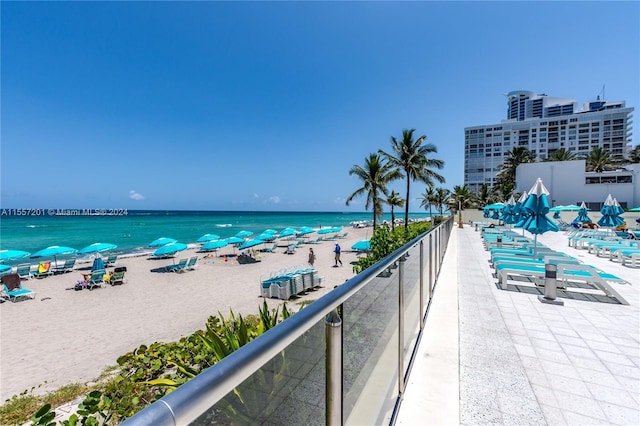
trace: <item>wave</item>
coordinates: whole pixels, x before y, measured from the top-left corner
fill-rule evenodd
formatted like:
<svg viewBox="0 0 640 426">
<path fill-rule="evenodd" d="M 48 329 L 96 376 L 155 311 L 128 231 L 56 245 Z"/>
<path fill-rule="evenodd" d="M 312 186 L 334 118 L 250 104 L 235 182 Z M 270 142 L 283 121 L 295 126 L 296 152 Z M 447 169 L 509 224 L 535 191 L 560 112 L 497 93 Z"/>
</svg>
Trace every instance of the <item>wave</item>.
<svg viewBox="0 0 640 426">
<path fill-rule="evenodd" d="M 233 225 L 231 224 L 216 224 L 215 226 L 221 228 L 230 227 Z"/>
<path fill-rule="evenodd" d="M 31 228 L 39 228 L 48 227 L 48 225 L 27 225 L 24 227 Z"/>
</svg>

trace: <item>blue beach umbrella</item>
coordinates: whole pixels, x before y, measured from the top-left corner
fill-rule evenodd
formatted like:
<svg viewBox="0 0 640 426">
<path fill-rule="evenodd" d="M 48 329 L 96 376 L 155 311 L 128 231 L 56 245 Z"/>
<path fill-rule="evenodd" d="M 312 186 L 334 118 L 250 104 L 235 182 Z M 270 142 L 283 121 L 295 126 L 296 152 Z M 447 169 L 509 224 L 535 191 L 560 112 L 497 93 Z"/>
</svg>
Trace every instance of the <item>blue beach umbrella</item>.
<svg viewBox="0 0 640 426">
<path fill-rule="evenodd" d="M 240 244 L 244 242 L 244 239 L 239 237 L 237 237 L 233 236 L 235 237 L 230 237 L 224 240 L 229 244 L 231 244 L 235 245 Z"/>
<path fill-rule="evenodd" d="M 160 247 L 153 252 L 153 256 L 160 257 L 176 255 L 174 254 L 178 252 L 182 251 L 187 249 L 187 245 L 183 243 L 175 242 L 170 242 Z"/>
<path fill-rule="evenodd" d="M 536 182 L 529 192 L 529 194 L 523 206 L 523 211 L 528 214 L 523 224 L 523 228 L 534 235 L 534 251 L 533 256 L 536 257 L 537 239 L 537 235 L 542 234 L 548 231 L 557 232 L 559 229 L 557 225 L 545 215 L 549 212 L 548 190 L 544 186 L 541 179 L 539 177 Z"/>
<path fill-rule="evenodd" d="M 103 270 L 105 269 L 104 261 L 100 257 L 96 257 L 93 262 L 92 266 L 91 271 L 92 272 Z"/>
<path fill-rule="evenodd" d="M 148 245 L 151 247 L 162 246 L 166 244 L 173 243 L 177 242 L 177 240 L 170 238 L 162 237 L 153 241 Z"/>
<path fill-rule="evenodd" d="M 25 251 L 17 250 L 0 250 L 0 261 L 13 260 L 22 258 L 27 257 L 31 255 L 31 253 Z"/>
<path fill-rule="evenodd" d="M 262 240 L 265 242 L 270 242 L 275 240 L 277 236 L 275 235 L 277 234 L 269 233 L 264 233 L 263 231 L 263 233 L 259 235 L 256 237 L 255 238 Z"/>
<path fill-rule="evenodd" d="M 105 251 L 111 250 L 117 248 L 117 245 L 108 243 L 94 243 L 81 249 L 78 253 L 83 254 L 99 253 Z"/>
<path fill-rule="evenodd" d="M 226 240 L 215 240 L 207 242 L 201 247 L 202 252 L 203 251 L 214 251 L 220 248 L 222 248 L 228 245 L 228 244 Z"/>
<path fill-rule="evenodd" d="M 293 228 L 292 228 L 289 227 L 282 230 L 279 235 L 280 238 L 290 236 L 296 234 L 297 231 Z"/>
<path fill-rule="evenodd" d="M 197 242 L 207 242 L 220 239 L 220 236 L 219 236 L 215 234 L 208 234 L 210 233 L 206 234 L 197 239 Z"/>
<path fill-rule="evenodd" d="M 516 203 L 513 209 L 516 223 L 515 223 L 514 227 L 518 228 L 522 228 L 524 221 L 525 216 L 526 217 L 527 213 L 523 211 L 523 207 L 528 197 L 527 191 L 523 191 L 523 192 Z M 523 236 L 524 234 L 524 228 L 523 230 Z"/>
<path fill-rule="evenodd" d="M 583 201 L 578 212 L 578 216 L 575 220 L 576 222 L 583 223 L 592 222 L 591 217 L 590 219 L 587 212 L 588 210 L 584 202 Z"/>
<path fill-rule="evenodd" d="M 513 195 L 512 194 L 508 201 L 505 205 L 502 212 L 503 218 L 503 222 L 506 224 L 515 224 L 516 222 L 515 214 L 514 210 L 515 206 L 515 201 L 513 197 Z"/>
<path fill-rule="evenodd" d="M 351 249 L 355 251 L 366 251 L 370 250 L 370 240 L 361 240 L 354 243 L 351 247 Z"/>
<path fill-rule="evenodd" d="M 619 216 L 618 210 L 615 205 L 614 200 L 610 194 L 609 194 L 601 210 L 600 211 L 602 215 L 597 224 L 602 227 L 615 228 L 623 224 L 624 220 Z"/>
<path fill-rule="evenodd" d="M 35 253 L 31 255 L 31 258 L 48 258 L 53 257 L 56 265 L 57 265 L 57 256 L 60 255 L 60 256 L 74 254 L 78 251 L 73 248 L 61 246 L 50 246 Z"/>
<path fill-rule="evenodd" d="M 253 235 L 253 232 L 245 230 L 241 230 L 243 231 L 240 231 L 234 236 L 240 238 L 245 238 L 249 236 Z"/>
<path fill-rule="evenodd" d="M 255 246 L 264 243 L 264 241 L 258 238 L 256 238 L 244 242 L 239 248 L 241 250 Z"/>
<path fill-rule="evenodd" d="M 305 226 L 306 227 L 301 227 L 298 232 L 298 235 L 301 236 L 309 234 L 315 232 L 315 231 L 313 228 Z"/>
</svg>

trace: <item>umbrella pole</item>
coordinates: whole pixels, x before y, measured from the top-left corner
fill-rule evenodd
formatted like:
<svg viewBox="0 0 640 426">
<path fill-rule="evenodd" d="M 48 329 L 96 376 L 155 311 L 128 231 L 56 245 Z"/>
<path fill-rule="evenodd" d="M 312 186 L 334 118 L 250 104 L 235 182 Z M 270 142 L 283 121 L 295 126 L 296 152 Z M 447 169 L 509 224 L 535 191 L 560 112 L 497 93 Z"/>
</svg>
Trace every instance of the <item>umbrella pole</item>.
<svg viewBox="0 0 640 426">
<path fill-rule="evenodd" d="M 534 259 L 536 257 L 537 245 L 537 234 L 534 234 L 534 250 L 533 255 Z"/>
</svg>

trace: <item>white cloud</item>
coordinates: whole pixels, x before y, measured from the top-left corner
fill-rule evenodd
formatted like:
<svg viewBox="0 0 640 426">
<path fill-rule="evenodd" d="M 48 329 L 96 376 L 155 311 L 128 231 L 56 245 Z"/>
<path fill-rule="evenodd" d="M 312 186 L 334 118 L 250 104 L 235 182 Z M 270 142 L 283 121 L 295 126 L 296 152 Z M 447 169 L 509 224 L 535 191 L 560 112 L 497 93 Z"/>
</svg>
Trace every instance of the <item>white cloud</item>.
<svg viewBox="0 0 640 426">
<path fill-rule="evenodd" d="M 270 198 L 269 196 L 269 201 L 275 204 L 281 203 L 280 202 L 281 200 L 279 196 L 271 196 Z"/>
<path fill-rule="evenodd" d="M 134 190 L 131 190 L 129 193 L 129 198 L 135 200 L 141 200 L 145 199 L 145 198 L 142 194 L 138 193 Z"/>
<path fill-rule="evenodd" d="M 254 193 L 254 198 L 259 198 L 259 195 L 256 193 Z"/>
</svg>

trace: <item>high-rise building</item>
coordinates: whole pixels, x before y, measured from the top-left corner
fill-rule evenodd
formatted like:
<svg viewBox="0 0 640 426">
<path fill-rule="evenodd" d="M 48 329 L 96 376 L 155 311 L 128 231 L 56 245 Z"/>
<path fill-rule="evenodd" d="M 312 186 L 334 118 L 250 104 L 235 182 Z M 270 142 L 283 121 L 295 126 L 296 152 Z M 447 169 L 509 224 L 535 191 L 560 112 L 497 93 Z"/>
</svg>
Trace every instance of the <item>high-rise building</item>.
<svg viewBox="0 0 640 426">
<path fill-rule="evenodd" d="M 499 123 L 475 126 L 465 128 L 465 155 L 464 182 L 473 191 L 477 191 L 483 183 L 493 186 L 506 153 L 519 146 L 527 147 L 535 156 L 537 161 L 543 160 L 561 148 L 579 155 L 586 155 L 596 147 L 601 147 L 611 153 L 613 157 L 624 157 L 630 149 L 631 141 L 632 107 L 626 107 L 624 101 L 607 101 L 599 99 L 588 102 L 578 109 L 577 100 L 551 97 L 529 91 L 512 91 L 507 96 L 507 118 Z"/>
</svg>

